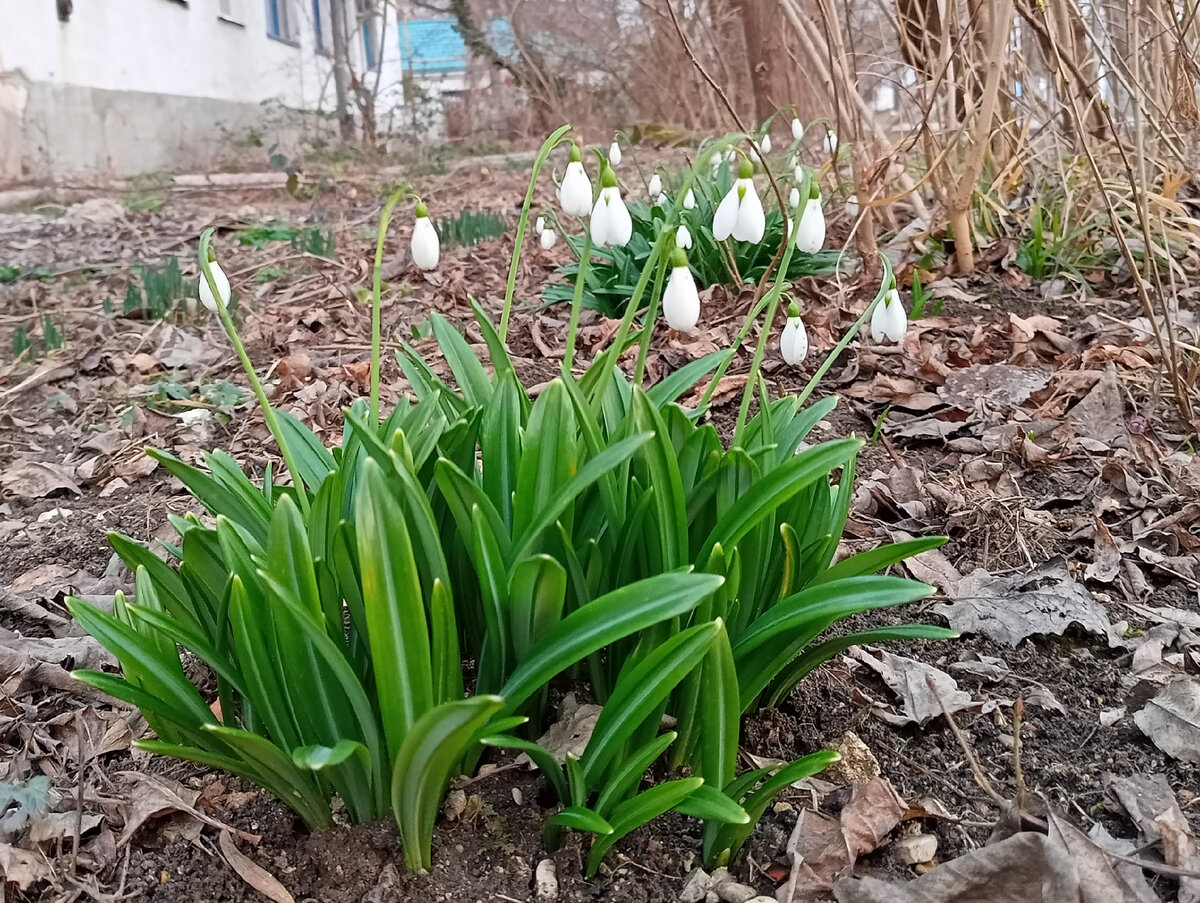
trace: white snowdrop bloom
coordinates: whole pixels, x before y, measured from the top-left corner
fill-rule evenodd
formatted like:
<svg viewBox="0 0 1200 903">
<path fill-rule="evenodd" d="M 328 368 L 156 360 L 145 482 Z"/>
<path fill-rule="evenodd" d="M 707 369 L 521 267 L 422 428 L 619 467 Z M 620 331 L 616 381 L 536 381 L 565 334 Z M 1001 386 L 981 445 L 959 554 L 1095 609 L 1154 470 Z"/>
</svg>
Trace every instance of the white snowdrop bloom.
<svg viewBox="0 0 1200 903">
<path fill-rule="evenodd" d="M 535 231 L 539 234 L 545 231 L 545 220 L 544 216 L 540 216 L 536 219 L 535 226 Z"/>
<path fill-rule="evenodd" d="M 656 198 L 663 193 L 663 187 L 661 178 L 659 174 L 654 173 L 649 181 L 647 190 L 649 197 Z"/>
<path fill-rule="evenodd" d="M 851 219 L 857 219 L 860 212 L 860 206 L 856 194 L 848 196 L 845 205 L 845 209 L 847 216 Z"/>
<path fill-rule="evenodd" d="M 793 187 L 789 194 L 789 207 L 794 208 L 798 207 L 800 200 L 800 193 L 798 187 Z"/>
<path fill-rule="evenodd" d="M 738 178 L 720 203 L 715 213 L 713 223 L 713 235 L 720 242 L 731 236 L 739 241 L 760 242 L 765 231 L 765 216 L 761 202 L 752 180 L 753 167 L 749 160 L 743 160 L 739 167 Z"/>
<path fill-rule="evenodd" d="M 690 232 L 686 224 L 681 224 L 676 231 L 675 240 L 676 246 L 686 250 L 691 249 L 693 242 Z"/>
<path fill-rule="evenodd" d="M 897 290 L 893 287 L 876 306 L 873 312 L 870 327 L 871 338 L 875 343 L 900 342 L 907 330 L 907 317 Z"/>
<path fill-rule="evenodd" d="M 791 121 L 791 132 L 794 140 L 799 141 L 803 139 L 804 133 L 804 126 L 798 118 L 793 118 Z"/>
<path fill-rule="evenodd" d="M 772 144 L 769 133 L 764 133 L 759 143 L 761 149 L 763 154 L 771 154 Z"/>
<path fill-rule="evenodd" d="M 793 301 L 789 308 L 789 315 L 781 335 L 780 344 L 781 355 L 786 363 L 791 366 L 796 366 L 803 362 L 807 356 L 809 348 L 807 332 L 797 306 Z"/>
<path fill-rule="evenodd" d="M 592 207 L 592 185 L 581 161 L 581 154 L 578 147 L 572 145 L 569 162 L 558 190 L 559 203 L 566 214 L 582 217 L 586 216 Z"/>
<path fill-rule="evenodd" d="M 686 210 L 693 210 L 696 206 L 696 202 L 694 192 L 693 190 L 689 188 L 683 200 L 683 208 Z"/>
<path fill-rule="evenodd" d="M 222 303 L 227 307 L 231 297 L 231 290 L 228 278 L 217 262 L 210 257 L 210 270 L 220 298 Z M 217 301 L 202 271 L 198 285 L 198 296 L 203 306 L 214 313 L 218 313 L 218 306 Z"/>
<path fill-rule="evenodd" d="M 818 188 L 814 182 L 811 189 L 810 199 L 806 202 L 798 227 L 799 232 L 796 241 L 796 249 L 805 253 L 814 253 L 822 248 L 826 235 L 826 225 Z"/>
<path fill-rule="evenodd" d="M 827 153 L 832 154 L 836 153 L 838 145 L 838 138 L 835 132 L 831 129 L 827 129 L 824 144 L 825 149 Z"/>
<path fill-rule="evenodd" d="M 622 159 L 622 152 L 618 143 L 614 140 L 610 146 L 608 157 L 609 163 L 614 167 L 620 164 Z"/>
<path fill-rule="evenodd" d="M 426 205 L 422 202 L 418 201 L 415 208 L 415 219 L 413 233 L 410 247 L 413 260 L 418 267 L 425 270 L 432 270 L 437 267 L 440 253 L 440 242 L 437 232 L 429 218 Z"/>
<path fill-rule="evenodd" d="M 655 205 L 661 207 L 665 207 L 668 203 L 669 199 L 665 193 L 660 192 L 655 200 Z"/>
<path fill-rule="evenodd" d="M 553 248 L 557 241 L 557 235 L 555 231 L 550 229 L 541 230 L 540 237 L 540 245 L 545 250 L 549 250 Z"/>
<path fill-rule="evenodd" d="M 631 217 L 617 187 L 615 174 L 611 168 L 607 167 L 603 171 L 601 177 L 602 189 L 591 213 L 590 232 L 593 244 L 598 248 L 608 246 L 623 247 L 631 239 L 633 226 Z"/>
<path fill-rule="evenodd" d="M 663 295 L 662 304 L 663 315 L 671 329 L 683 332 L 693 331 L 698 321 L 700 312 L 700 302 L 697 288 L 684 251 L 677 249 L 673 257 L 673 268 Z"/>
</svg>

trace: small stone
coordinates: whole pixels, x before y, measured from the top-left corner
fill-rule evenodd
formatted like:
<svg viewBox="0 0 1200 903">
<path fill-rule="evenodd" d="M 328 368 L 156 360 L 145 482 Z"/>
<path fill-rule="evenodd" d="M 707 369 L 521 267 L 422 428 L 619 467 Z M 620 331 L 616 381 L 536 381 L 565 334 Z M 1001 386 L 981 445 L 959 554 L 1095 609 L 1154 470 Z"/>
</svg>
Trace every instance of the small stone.
<svg viewBox="0 0 1200 903">
<path fill-rule="evenodd" d="M 455 821 L 459 819 L 466 810 L 467 802 L 467 798 L 465 792 L 460 789 L 449 791 L 442 809 L 447 821 Z"/>
<path fill-rule="evenodd" d="M 702 868 L 695 868 L 685 876 L 679 897 L 680 903 L 698 903 L 705 898 L 712 886 L 712 878 Z"/>
<path fill-rule="evenodd" d="M 705 903 L 720 903 L 720 898 L 716 892 L 711 890 L 706 893 L 705 898 Z"/>
<path fill-rule="evenodd" d="M 855 784 L 866 783 L 880 776 L 881 772 L 879 762 L 869 748 L 855 732 L 847 731 L 832 746 L 840 754 L 841 759 L 825 771 L 822 776 L 829 780 L 845 784 Z"/>
<path fill-rule="evenodd" d="M 929 862 L 935 858 L 938 847 L 938 838 L 931 834 L 918 834 L 899 839 L 892 846 L 896 859 L 903 864 L 911 866 Z"/>
<path fill-rule="evenodd" d="M 523 805 L 523 794 L 519 787 L 513 787 L 511 792 L 515 804 L 519 806 Z"/>
<path fill-rule="evenodd" d="M 559 887 L 556 875 L 556 865 L 552 859 L 545 859 L 538 863 L 535 872 L 535 896 L 539 903 L 548 903 L 557 899 L 559 891 Z"/>
<path fill-rule="evenodd" d="M 724 903 L 746 903 L 759 895 L 755 888 L 740 883 L 734 880 L 726 868 L 717 868 L 712 875 L 712 888 Z"/>
<path fill-rule="evenodd" d="M 751 899 L 748 903 L 777 903 L 777 899 L 775 897 L 766 895 L 761 895 Z"/>
</svg>

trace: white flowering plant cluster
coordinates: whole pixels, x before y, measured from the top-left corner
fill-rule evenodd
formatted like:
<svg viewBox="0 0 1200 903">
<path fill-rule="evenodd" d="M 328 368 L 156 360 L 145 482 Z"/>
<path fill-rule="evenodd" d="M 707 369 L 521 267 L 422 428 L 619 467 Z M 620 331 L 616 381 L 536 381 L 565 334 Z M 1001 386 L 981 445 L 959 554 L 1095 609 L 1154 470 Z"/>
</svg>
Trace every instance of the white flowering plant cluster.
<svg viewBox="0 0 1200 903">
<path fill-rule="evenodd" d="M 381 216 L 375 255 L 370 396 L 347 408 L 342 444 L 330 450 L 299 419 L 272 407 L 229 313 L 230 289 L 205 232 L 200 241 L 200 299 L 216 313 L 243 366 L 282 457 L 286 479 L 268 467 L 256 481 L 219 450 L 198 469 L 160 450 L 150 453 L 186 485 L 207 514 L 171 519 L 179 537 L 165 561 L 128 537 L 112 535 L 112 546 L 135 573 L 135 598 L 115 597 L 111 612 L 71 598 L 73 617 L 115 654 L 122 673 L 76 672 L 77 678 L 139 707 L 155 735 L 140 747 L 237 774 L 273 793 L 312 827 L 332 824 L 335 798 L 355 823 L 393 814 L 409 868 L 430 868 L 435 820 L 450 777 L 473 772 L 492 747 L 527 751 L 561 802 L 546 813 L 545 843 L 552 848 L 564 828 L 590 833 L 589 874 L 623 835 L 669 810 L 704 820 L 705 860 L 722 863 L 736 854 L 773 798 L 791 783 L 826 767 L 837 754 L 806 750 L 792 763 L 737 773 L 741 720 L 764 705 L 777 705 L 817 666 L 855 643 L 953 636 L 937 625 L 901 625 L 828 635 L 829 629 L 853 614 L 915 602 L 932 588 L 878 572 L 945 539 L 924 537 L 834 560 L 852 498 L 858 439 L 807 442 L 835 400 L 805 405 L 832 356 L 800 394 L 772 398 L 758 372 L 784 283 L 766 289 L 731 348 L 692 362 L 651 387 L 643 385 L 650 330 L 631 329 L 651 281 L 662 286 L 662 314 L 679 329 L 704 317 L 672 204 L 611 345 L 578 376 L 571 362 L 582 289 L 577 285 L 562 373 L 533 398 L 506 349 L 517 271 L 540 169 L 568 132 L 563 126 L 540 148 L 526 195 L 499 324 L 473 308 L 490 357 L 490 372 L 452 323 L 434 313 L 430 325 L 453 378 L 444 379 L 408 344 L 396 356 L 413 394 L 384 417 L 380 398 L 382 265 L 387 228 L 398 204 L 413 201 L 412 260 L 417 267 L 435 268 L 441 251 L 424 202 L 405 189 L 390 197 Z M 629 217 L 609 153 L 594 187 L 573 146 L 558 195 L 596 247 L 628 241 Z M 604 707 L 583 755 L 560 764 L 535 741 L 549 721 L 548 691 L 567 676 Z M 763 323 L 731 444 L 705 418 L 715 388 L 759 317 Z M 740 174 L 717 231 L 761 236 L 753 176 Z M 802 361 L 806 350 L 802 318 L 791 308 L 780 341 L 785 359 Z M 185 649 L 215 674 L 215 699 L 198 689 L 182 666 Z M 837 349 L 843 349 L 886 297 L 883 290 Z M 646 772 L 662 759 L 674 773 L 646 787 Z M 638 346 L 632 376 L 620 366 L 624 351 Z M 707 379 L 698 405 L 679 401 Z M 795 229 L 781 258 L 783 270 L 796 243 Z"/>
</svg>

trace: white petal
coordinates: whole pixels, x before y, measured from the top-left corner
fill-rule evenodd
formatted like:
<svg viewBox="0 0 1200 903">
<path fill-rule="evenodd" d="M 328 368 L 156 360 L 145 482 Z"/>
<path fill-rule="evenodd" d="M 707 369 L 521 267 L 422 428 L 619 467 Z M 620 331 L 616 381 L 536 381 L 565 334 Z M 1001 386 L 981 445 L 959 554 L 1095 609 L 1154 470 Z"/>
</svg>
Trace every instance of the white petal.
<svg viewBox="0 0 1200 903">
<path fill-rule="evenodd" d="M 794 208 L 798 207 L 800 200 L 800 193 L 798 187 L 793 187 L 790 192 L 789 197 L 789 207 Z"/>
<path fill-rule="evenodd" d="M 759 144 L 764 155 L 771 153 L 772 145 L 770 135 L 769 134 L 764 134 Z"/>
<path fill-rule="evenodd" d="M 605 246 L 608 237 L 610 208 L 606 196 L 606 190 L 602 190 L 591 211 L 589 227 L 593 246 L 600 248 Z"/>
<path fill-rule="evenodd" d="M 436 230 L 427 216 L 416 217 L 410 247 L 414 263 L 423 270 L 434 270 L 438 264 L 440 249 L 440 243 Z"/>
<path fill-rule="evenodd" d="M 873 342 L 878 343 L 884 343 L 887 339 L 887 330 L 889 323 L 889 315 L 885 299 L 878 303 L 873 311 L 870 326 L 870 335 Z"/>
<path fill-rule="evenodd" d="M 683 208 L 687 210 L 695 209 L 696 203 L 695 196 L 693 190 L 689 189 L 686 194 L 683 201 Z"/>
<path fill-rule="evenodd" d="M 664 318 L 672 329 L 685 332 L 693 330 L 699 320 L 700 303 L 694 279 L 688 266 L 673 268 L 664 291 L 662 306 Z"/>
<path fill-rule="evenodd" d="M 655 201 L 655 205 L 661 207 L 665 207 L 668 203 L 669 199 L 665 193 L 660 192 L 657 197 Z"/>
<path fill-rule="evenodd" d="M 740 179 L 737 184 L 744 187 L 745 191 L 738 208 L 738 214 L 732 231 L 733 237 L 741 241 L 756 243 L 762 240 L 765 230 L 765 216 L 761 201 L 755 189 L 752 181 L 748 179 Z"/>
<path fill-rule="evenodd" d="M 803 139 L 804 132 L 804 126 L 798 118 L 793 118 L 791 122 L 791 132 L 794 140 L 798 141 Z"/>
<path fill-rule="evenodd" d="M 592 188 L 591 183 L 581 162 L 574 161 L 568 163 L 559 191 L 560 203 L 564 211 L 569 214 L 582 217 L 587 215 L 592 206 Z"/>
<path fill-rule="evenodd" d="M 557 235 L 555 231 L 551 230 L 543 230 L 540 234 L 540 245 L 545 250 L 550 250 L 555 246 L 557 239 Z"/>
<path fill-rule="evenodd" d="M 691 248 L 693 243 L 690 232 L 685 224 L 681 224 L 678 228 L 676 232 L 675 240 L 677 247 L 687 250 Z"/>
<path fill-rule="evenodd" d="M 648 195 L 652 198 L 656 198 L 661 194 L 663 190 L 661 177 L 656 172 L 651 178 L 648 185 Z"/>
<path fill-rule="evenodd" d="M 738 218 L 739 202 L 736 182 L 720 203 L 714 215 L 712 230 L 715 240 L 722 241 L 727 239 L 730 235 Z"/>
<path fill-rule="evenodd" d="M 210 263 L 210 269 L 220 297 L 223 303 L 228 306 L 231 296 L 229 279 L 216 261 Z M 198 295 L 202 305 L 215 314 L 218 310 L 218 305 L 206 278 L 201 274 L 198 285 Z"/>
<path fill-rule="evenodd" d="M 622 153 L 619 145 L 615 140 L 610 146 L 608 158 L 611 165 L 615 167 L 621 163 Z"/>
<path fill-rule="evenodd" d="M 887 307 L 887 317 L 884 326 L 885 333 L 892 342 L 901 342 L 907 330 L 907 317 L 902 303 L 897 292 L 893 291 L 891 300 Z"/>
<path fill-rule="evenodd" d="M 535 231 L 540 234 L 545 231 L 545 220 L 544 216 L 539 216 L 535 223 Z"/>
<path fill-rule="evenodd" d="M 858 216 L 860 211 L 860 206 L 858 200 L 857 195 L 852 195 L 847 198 L 845 205 L 845 209 L 848 217 L 855 220 Z"/>
<path fill-rule="evenodd" d="M 780 343 L 781 355 L 787 364 L 793 366 L 800 364 L 808 355 L 808 336 L 803 322 L 800 317 L 789 317 L 782 333 Z"/>
<path fill-rule="evenodd" d="M 827 130 L 825 142 L 825 146 L 826 152 L 831 153 L 836 152 L 838 145 L 838 136 L 831 130 Z"/>
<path fill-rule="evenodd" d="M 796 241 L 796 250 L 806 253 L 814 253 L 820 250 L 825 241 L 826 229 L 824 214 L 818 199 L 810 199 L 806 205 L 798 227 L 798 233 Z"/>
<path fill-rule="evenodd" d="M 611 246 L 624 247 L 631 239 L 633 228 L 632 219 L 617 187 L 613 186 L 603 190 L 608 202 L 607 244 Z"/>
</svg>

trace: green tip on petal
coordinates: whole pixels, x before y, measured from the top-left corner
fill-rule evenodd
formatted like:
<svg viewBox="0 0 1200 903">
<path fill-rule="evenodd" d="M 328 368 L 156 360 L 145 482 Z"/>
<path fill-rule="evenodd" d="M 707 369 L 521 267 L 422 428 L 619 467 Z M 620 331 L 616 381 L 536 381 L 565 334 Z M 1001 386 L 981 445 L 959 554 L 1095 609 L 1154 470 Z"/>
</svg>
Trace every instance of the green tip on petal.
<svg viewBox="0 0 1200 903">
<path fill-rule="evenodd" d="M 793 318 L 801 316 L 801 312 L 799 306 L 795 300 L 791 300 L 788 306 L 787 313 L 789 318 Z"/>
<path fill-rule="evenodd" d="M 674 268 L 687 267 L 688 265 L 688 259 L 684 250 L 677 248 L 672 252 L 672 264 Z"/>
<path fill-rule="evenodd" d="M 415 215 L 417 218 L 428 217 L 428 210 L 426 204 L 422 201 L 417 201 L 415 208 Z"/>
<path fill-rule="evenodd" d="M 606 165 L 601 174 L 601 186 L 605 188 L 617 187 L 617 178 L 614 171 L 611 167 Z"/>
<path fill-rule="evenodd" d="M 819 186 L 814 178 L 811 184 L 810 191 L 810 199 L 815 200 L 820 200 L 820 193 Z"/>
<path fill-rule="evenodd" d="M 210 264 L 216 263 L 217 259 L 215 252 L 211 246 L 207 250 L 207 259 Z"/>
<path fill-rule="evenodd" d="M 753 164 L 748 158 L 744 158 L 739 162 L 738 175 L 739 179 L 752 178 L 754 169 Z"/>
<path fill-rule="evenodd" d="M 570 162 L 581 162 L 582 158 L 581 151 L 577 145 L 572 144 L 569 154 L 569 158 Z"/>
</svg>

